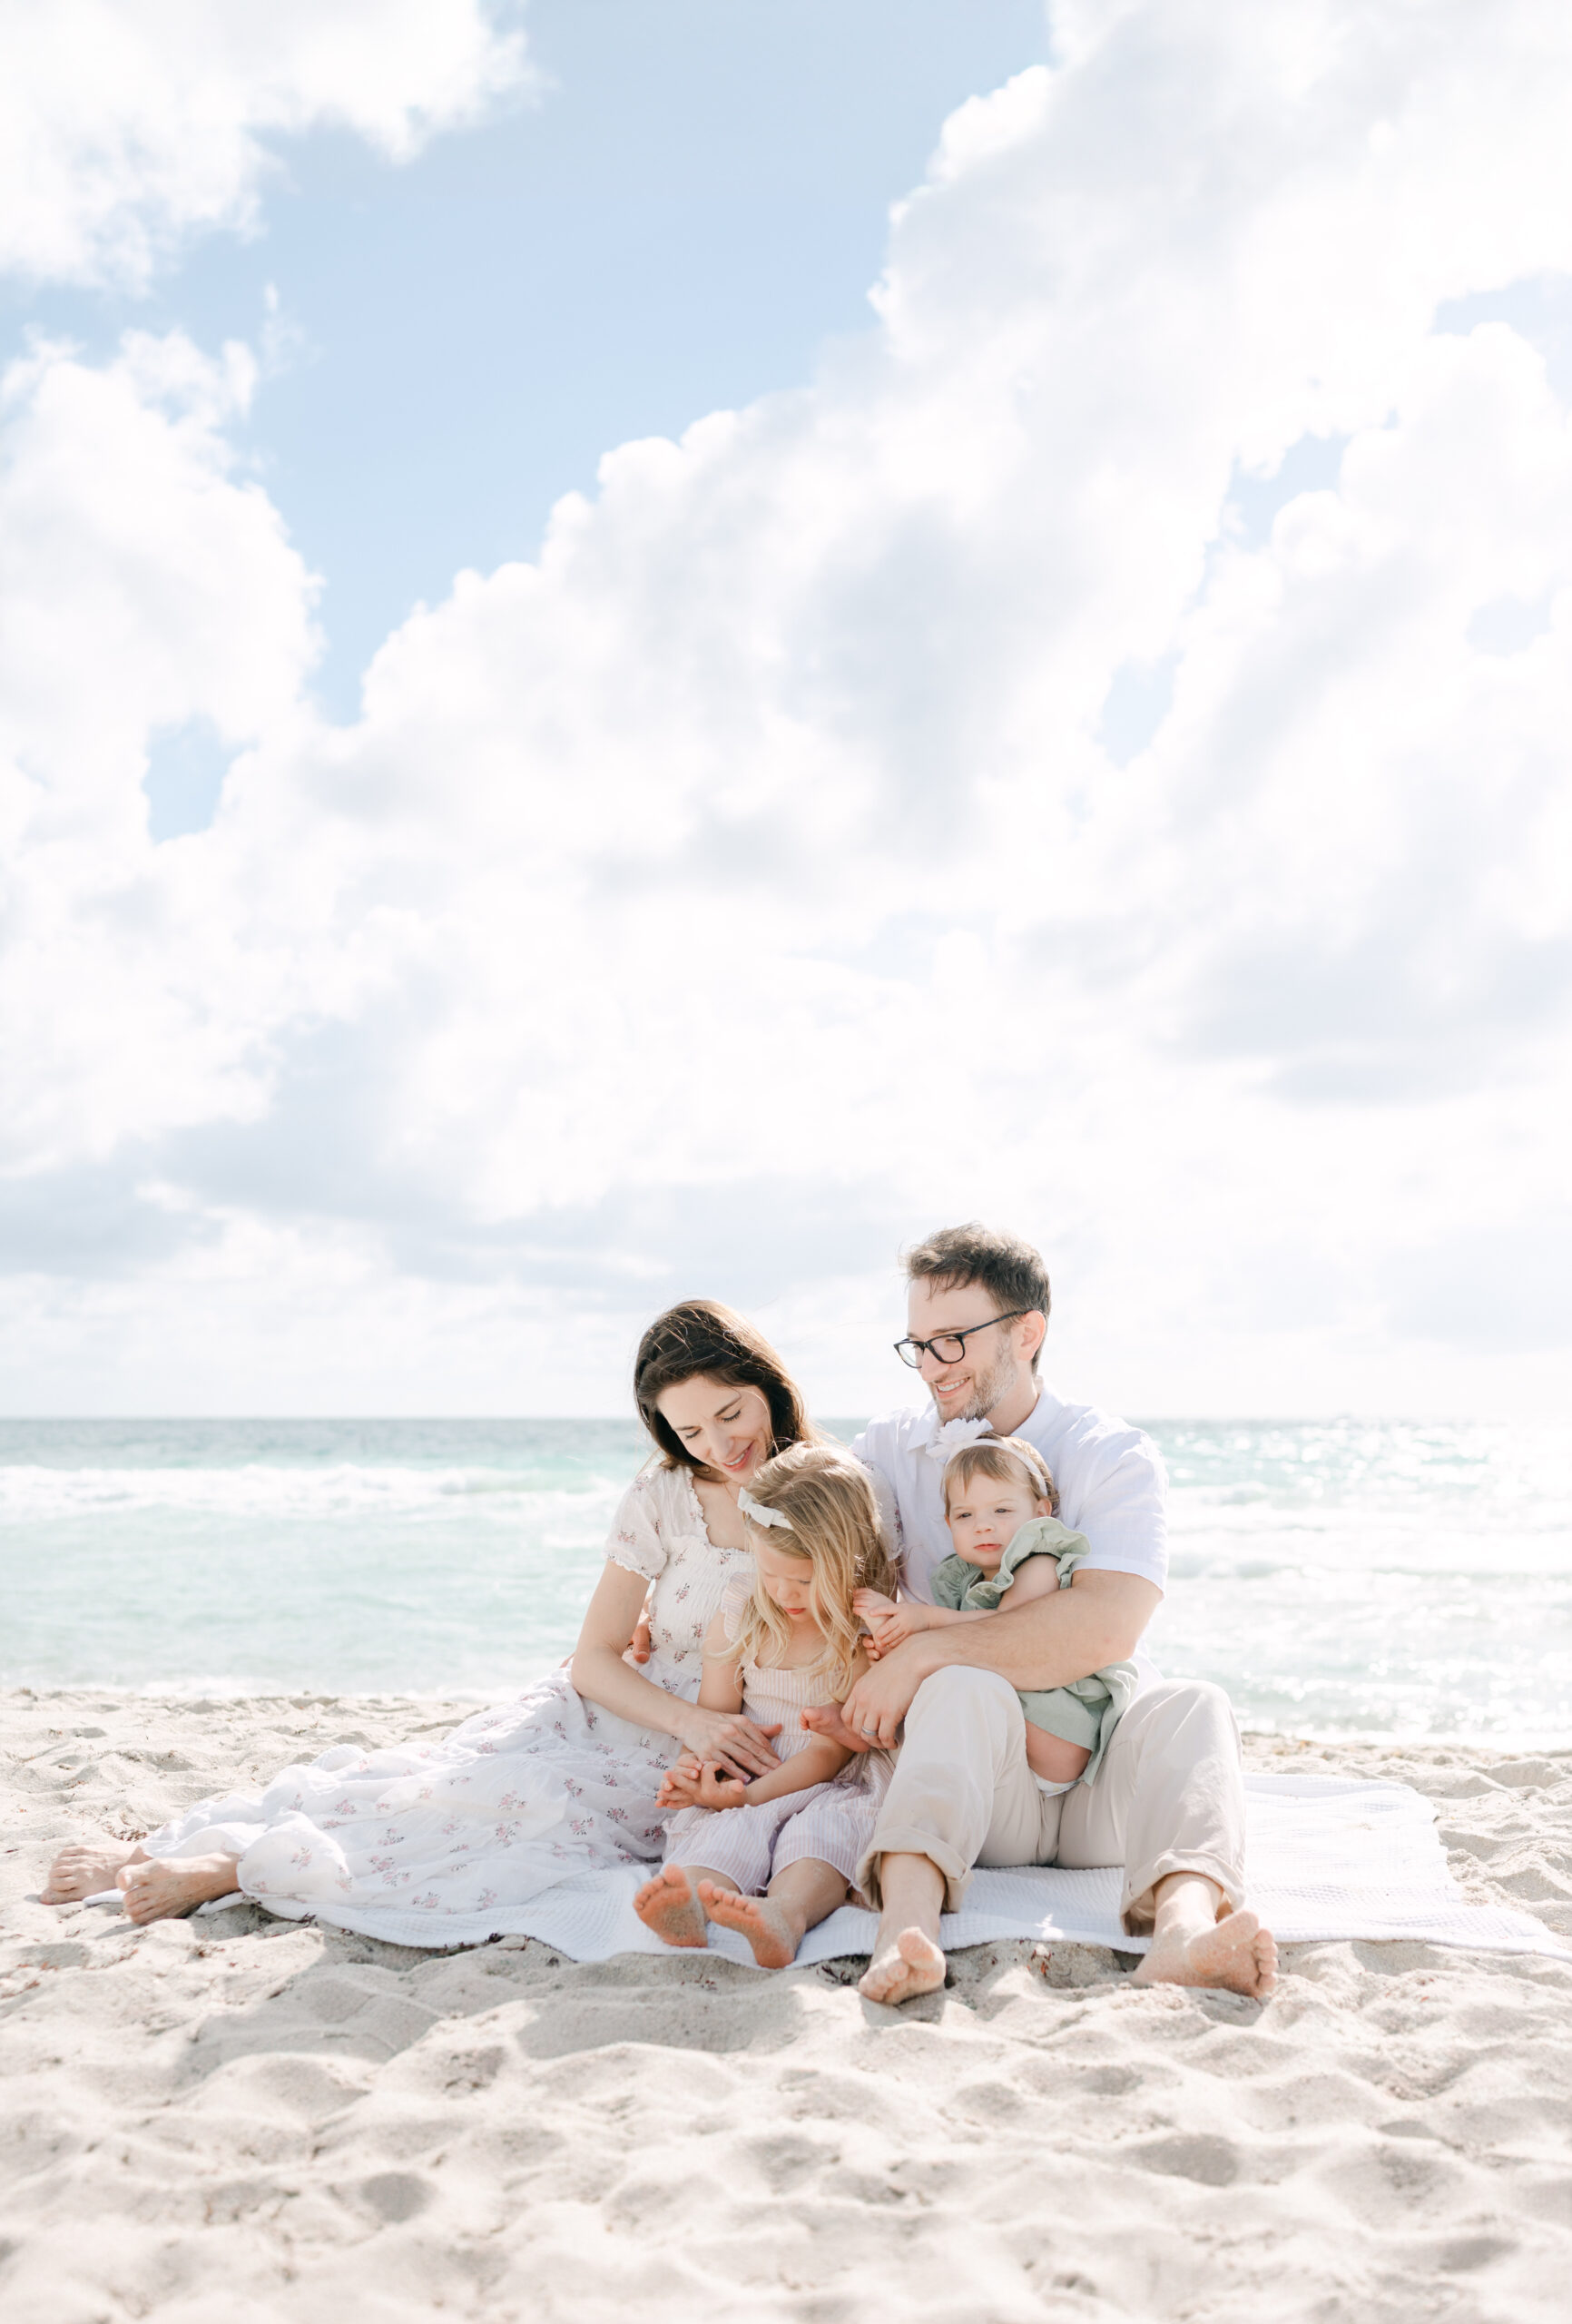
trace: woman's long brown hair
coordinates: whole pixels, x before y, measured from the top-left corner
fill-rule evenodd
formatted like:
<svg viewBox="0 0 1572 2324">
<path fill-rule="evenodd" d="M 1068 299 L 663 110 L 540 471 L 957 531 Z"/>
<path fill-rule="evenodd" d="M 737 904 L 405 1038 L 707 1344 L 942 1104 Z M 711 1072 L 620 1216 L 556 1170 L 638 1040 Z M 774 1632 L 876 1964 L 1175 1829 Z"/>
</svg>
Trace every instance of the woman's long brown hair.
<svg viewBox="0 0 1572 2324">
<path fill-rule="evenodd" d="M 808 1417 L 802 1396 L 773 1347 L 750 1322 L 719 1302 L 696 1298 L 677 1304 L 655 1319 L 642 1336 L 634 1364 L 634 1396 L 642 1422 L 663 1456 L 666 1467 L 684 1466 L 702 1474 L 704 1467 L 683 1444 L 658 1409 L 657 1398 L 668 1388 L 701 1375 L 727 1387 L 753 1387 L 765 1397 L 771 1418 L 771 1456 L 799 1443 L 819 1440 L 819 1433 Z"/>
</svg>

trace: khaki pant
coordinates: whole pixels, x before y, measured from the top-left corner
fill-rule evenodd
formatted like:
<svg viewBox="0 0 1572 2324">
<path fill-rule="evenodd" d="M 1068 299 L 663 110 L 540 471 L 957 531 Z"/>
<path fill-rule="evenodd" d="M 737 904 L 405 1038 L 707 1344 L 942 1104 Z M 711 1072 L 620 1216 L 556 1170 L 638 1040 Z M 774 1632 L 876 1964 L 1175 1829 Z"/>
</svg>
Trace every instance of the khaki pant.
<svg viewBox="0 0 1572 2324">
<path fill-rule="evenodd" d="M 1040 1791 L 1025 1761 L 1025 1720 L 1017 1692 L 997 1674 L 957 1665 L 938 1672 L 921 1685 L 905 1720 L 905 1737 L 869 1852 L 859 1866 L 857 1886 L 878 1905 L 879 1861 L 888 1853 L 927 1855 L 946 1878 L 945 1910 L 959 1910 L 974 1866 L 1125 1866 L 1121 1921 L 1131 1935 L 1151 1929 L 1155 1884 L 1174 1872 L 1201 1872 L 1223 1890 L 1227 1910 L 1243 1904 L 1244 1807 L 1238 1730 L 1227 1696 L 1207 1682 L 1164 1681 L 1141 1691 L 1120 1719 L 1094 1783 L 1052 1797 Z"/>
</svg>

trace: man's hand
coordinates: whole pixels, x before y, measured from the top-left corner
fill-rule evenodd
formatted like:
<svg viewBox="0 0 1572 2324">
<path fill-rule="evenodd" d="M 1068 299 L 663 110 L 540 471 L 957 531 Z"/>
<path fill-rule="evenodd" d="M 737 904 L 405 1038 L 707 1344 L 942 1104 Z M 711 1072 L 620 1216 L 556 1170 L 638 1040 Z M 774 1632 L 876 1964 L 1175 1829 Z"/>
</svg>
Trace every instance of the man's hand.
<svg viewBox="0 0 1572 2324">
<path fill-rule="evenodd" d="M 640 1667 L 649 1662 L 652 1648 L 651 1607 L 653 1596 L 653 1584 L 651 1592 L 647 1594 L 630 1640 L 622 1659 L 631 1666 Z"/>
<path fill-rule="evenodd" d="M 850 1733 L 844 1738 L 860 1749 L 895 1748 L 899 1728 L 923 1679 L 930 1674 L 925 1660 L 920 1659 L 914 1640 L 908 1639 L 856 1682 L 841 1708 L 842 1721 Z"/>
</svg>

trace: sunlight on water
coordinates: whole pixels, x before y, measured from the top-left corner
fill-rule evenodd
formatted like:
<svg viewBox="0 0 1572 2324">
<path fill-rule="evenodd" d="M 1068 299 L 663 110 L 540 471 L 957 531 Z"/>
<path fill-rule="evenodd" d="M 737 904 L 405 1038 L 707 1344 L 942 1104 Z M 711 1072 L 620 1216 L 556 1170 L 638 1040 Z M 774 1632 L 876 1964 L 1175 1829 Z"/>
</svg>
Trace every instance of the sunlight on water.
<svg viewBox="0 0 1572 2324">
<path fill-rule="evenodd" d="M 617 1499 L 645 1450 L 627 1423 L 0 1423 L 0 1679 L 9 1684 L 101 1683 L 200 1691 L 251 1688 L 512 1693 L 570 1650 Z M 1572 1732 L 1572 1434 L 1502 1425 L 1341 1423 L 1153 1424 L 1172 1477 L 1172 1588 L 1147 1641 L 1164 1670 L 1222 1681 L 1249 1725 L 1294 1732 L 1566 1740 Z"/>
<path fill-rule="evenodd" d="M 1533 1743 L 1572 1733 L 1572 1433 L 1489 1425 L 1336 1422 L 1312 1424 L 1168 1423 L 1156 1428 L 1173 1482 L 1171 1590 L 1148 1640 L 1165 1670 L 1213 1677 L 1227 1687 L 1249 1725 L 1301 1733 L 1382 1733 L 1414 1738 L 1479 1732 Z"/>
</svg>

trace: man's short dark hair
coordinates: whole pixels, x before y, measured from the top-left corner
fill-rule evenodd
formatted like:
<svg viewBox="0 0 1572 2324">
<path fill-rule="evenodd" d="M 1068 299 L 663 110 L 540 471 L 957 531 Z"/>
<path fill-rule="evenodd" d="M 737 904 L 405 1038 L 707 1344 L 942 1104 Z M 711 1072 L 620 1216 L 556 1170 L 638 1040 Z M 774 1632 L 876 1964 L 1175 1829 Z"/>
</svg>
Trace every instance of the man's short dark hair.
<svg viewBox="0 0 1572 2324">
<path fill-rule="evenodd" d="M 1022 1237 L 974 1222 L 935 1232 L 902 1255 L 908 1281 L 926 1280 L 943 1292 L 976 1285 L 987 1291 L 1001 1315 L 1018 1310 L 1039 1310 L 1046 1319 L 1050 1312 L 1050 1283 L 1041 1254 Z M 1039 1350 L 1031 1360 L 1036 1371 Z"/>
</svg>

